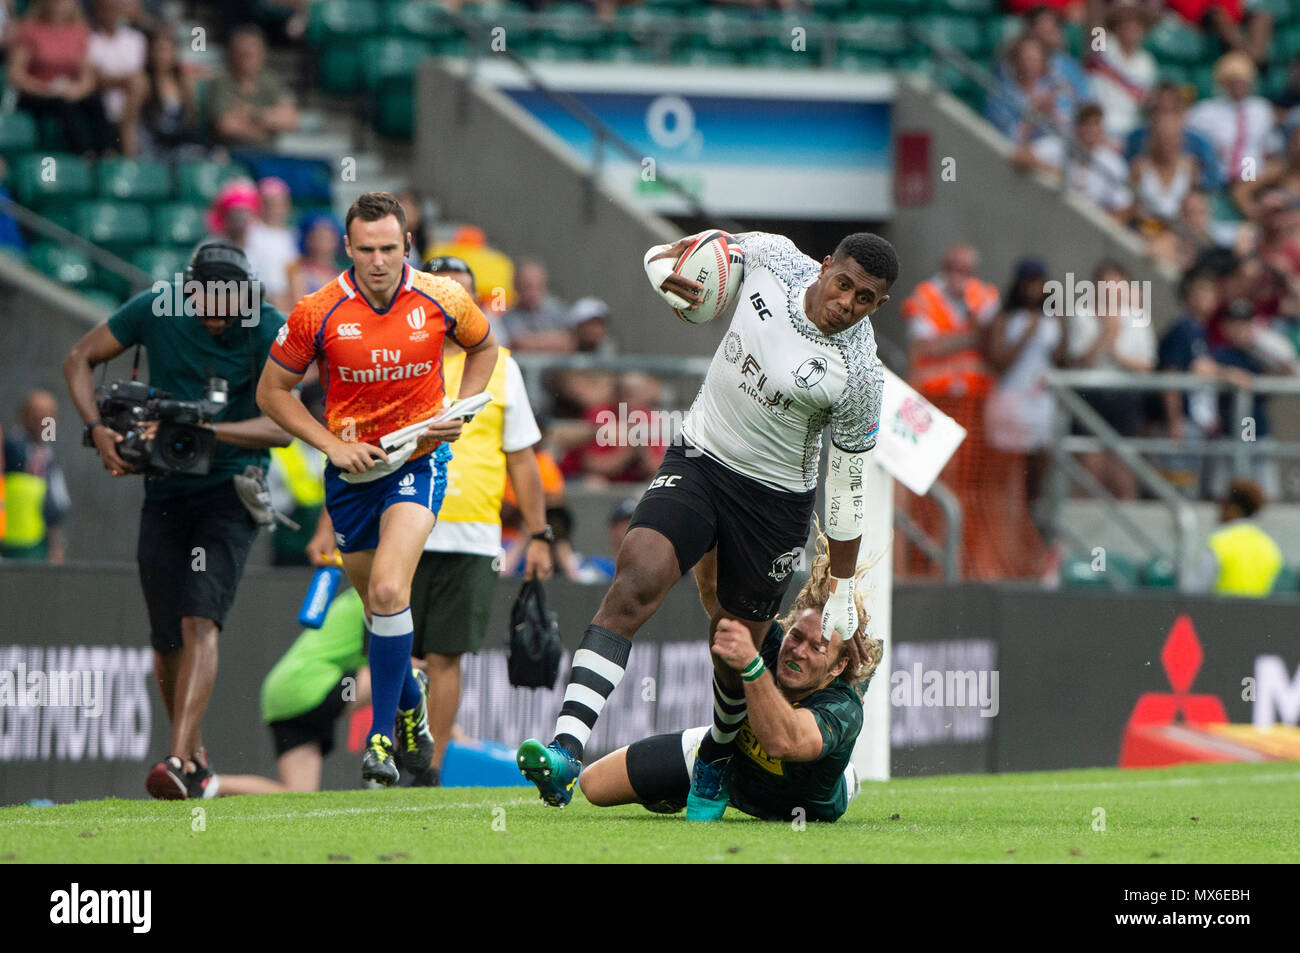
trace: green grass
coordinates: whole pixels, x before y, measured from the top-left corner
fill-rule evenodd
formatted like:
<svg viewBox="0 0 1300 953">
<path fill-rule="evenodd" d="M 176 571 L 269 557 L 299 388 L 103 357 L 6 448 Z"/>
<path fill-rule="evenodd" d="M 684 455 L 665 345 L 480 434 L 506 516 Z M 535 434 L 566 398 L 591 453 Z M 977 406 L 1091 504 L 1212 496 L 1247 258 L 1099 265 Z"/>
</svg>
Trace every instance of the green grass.
<svg viewBox="0 0 1300 953">
<path fill-rule="evenodd" d="M 732 811 L 721 824 L 704 826 L 630 807 L 597 810 L 580 799 L 562 812 L 543 806 L 531 789 L 409 789 L 236 797 L 204 802 L 94 801 L 43 808 L 0 808 L 0 861 L 24 863 L 175 862 L 728 862 L 1005 862 L 1294 863 L 1300 860 L 1300 765 L 1292 761 L 1250 765 L 1206 765 L 1142 771 L 1103 769 L 1011 775 L 944 776 L 868 784 L 845 818 L 835 825 L 762 823 Z M 205 830 L 196 830 L 195 807 L 203 809 Z M 1099 808 L 1104 810 L 1105 831 L 1094 830 Z"/>
</svg>

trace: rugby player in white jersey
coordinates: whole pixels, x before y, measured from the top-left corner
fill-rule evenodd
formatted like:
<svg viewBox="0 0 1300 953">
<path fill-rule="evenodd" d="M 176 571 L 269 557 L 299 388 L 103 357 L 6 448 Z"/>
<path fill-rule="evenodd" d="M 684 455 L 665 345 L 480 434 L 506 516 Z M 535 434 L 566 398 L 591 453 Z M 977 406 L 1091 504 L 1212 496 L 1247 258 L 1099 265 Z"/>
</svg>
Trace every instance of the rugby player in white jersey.
<svg viewBox="0 0 1300 953">
<path fill-rule="evenodd" d="M 684 424 L 680 443 L 669 449 L 656 476 L 638 504 L 616 561 L 616 576 L 576 653 L 552 742 L 524 741 L 517 763 L 548 804 L 562 807 L 570 801 L 589 736 L 606 701 L 624 674 L 633 638 L 681 576 L 693 569 L 702 600 L 711 617 L 710 640 L 723 617 L 745 624 L 757 649 L 780 606 L 811 526 L 824 429 L 831 428 L 824 527 L 829 540 L 831 587 L 820 621 L 824 650 L 836 653 L 839 639 L 848 639 L 855 664 L 863 657 L 854 598 L 854 574 L 868 503 L 864 495 L 865 455 L 876 445 L 883 379 L 870 318 L 887 300 L 899 268 L 892 244 L 870 232 L 847 235 L 820 263 L 805 255 L 785 236 L 755 232 L 734 237 L 745 253 L 744 277 L 730 324 Z M 713 724 L 694 761 L 686 817 L 696 820 L 720 819 L 728 801 L 727 768 L 745 708 L 742 675 L 715 663 Z M 671 273 L 673 264 L 695 236 L 647 251 L 645 269 L 656 292 L 675 308 L 698 304 L 701 285 Z"/>
</svg>

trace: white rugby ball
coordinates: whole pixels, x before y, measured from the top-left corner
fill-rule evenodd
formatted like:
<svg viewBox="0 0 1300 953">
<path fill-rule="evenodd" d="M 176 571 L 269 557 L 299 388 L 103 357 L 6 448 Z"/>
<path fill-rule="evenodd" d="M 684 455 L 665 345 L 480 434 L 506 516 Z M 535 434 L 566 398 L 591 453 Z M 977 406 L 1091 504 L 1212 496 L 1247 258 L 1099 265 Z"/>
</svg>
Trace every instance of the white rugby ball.
<svg viewBox="0 0 1300 953">
<path fill-rule="evenodd" d="M 726 312 L 732 304 L 743 280 L 744 266 L 744 251 L 729 232 L 710 230 L 700 234 L 679 258 L 672 273 L 702 284 L 701 301 L 693 310 L 673 309 L 678 317 L 684 321 L 695 324 L 708 323 Z"/>
</svg>

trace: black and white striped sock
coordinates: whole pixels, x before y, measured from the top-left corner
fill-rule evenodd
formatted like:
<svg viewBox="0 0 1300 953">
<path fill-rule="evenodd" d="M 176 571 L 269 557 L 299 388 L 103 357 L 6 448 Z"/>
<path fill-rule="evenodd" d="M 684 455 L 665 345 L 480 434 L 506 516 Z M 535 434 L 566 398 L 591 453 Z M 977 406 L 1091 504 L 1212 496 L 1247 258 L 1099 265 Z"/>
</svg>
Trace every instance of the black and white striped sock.
<svg viewBox="0 0 1300 953">
<path fill-rule="evenodd" d="M 698 757 L 701 761 L 712 762 L 732 755 L 734 747 L 734 740 L 746 715 L 747 709 L 743 689 L 739 697 L 732 696 L 723 689 L 715 672 L 713 680 L 714 708 L 713 724 L 709 733 L 701 741 Z"/>
<path fill-rule="evenodd" d="M 580 760 L 596 722 L 608 698 L 623 677 L 630 653 L 631 641 L 608 629 L 593 624 L 588 626 L 579 649 L 575 653 L 562 707 L 556 722 L 555 741 Z"/>
</svg>

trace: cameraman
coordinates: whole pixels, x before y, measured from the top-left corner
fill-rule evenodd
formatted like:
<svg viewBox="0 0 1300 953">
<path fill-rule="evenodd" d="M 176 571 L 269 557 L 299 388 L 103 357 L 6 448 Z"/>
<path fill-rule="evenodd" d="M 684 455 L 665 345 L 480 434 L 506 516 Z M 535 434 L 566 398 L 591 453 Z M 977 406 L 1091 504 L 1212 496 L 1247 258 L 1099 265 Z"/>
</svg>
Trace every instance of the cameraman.
<svg viewBox="0 0 1300 953">
<path fill-rule="evenodd" d="M 257 378 L 285 317 L 263 300 L 246 255 L 234 245 L 218 240 L 199 245 L 180 283 L 159 284 L 131 298 L 103 324 L 86 333 L 62 364 L 73 402 L 105 467 L 115 478 L 137 471 L 118 452 L 125 436 L 101 422 L 93 381 L 94 368 L 138 344 L 148 350 L 150 383 L 176 400 L 197 401 L 220 390 L 209 387 L 213 377 L 226 381 L 225 407 L 209 406 L 216 441 L 208 474 L 147 470 L 137 553 L 142 588 L 148 608 L 156 678 L 172 728 L 169 756 L 150 769 L 145 789 L 155 798 L 213 797 L 216 793 L 200 730 L 218 668 L 217 637 L 232 603 L 258 524 L 236 490 L 236 477 L 244 481 L 246 468 L 269 466 L 268 447 L 288 445 L 291 435 L 259 412 L 254 399 Z M 144 425 L 146 438 L 157 432 L 157 421 Z"/>
</svg>

